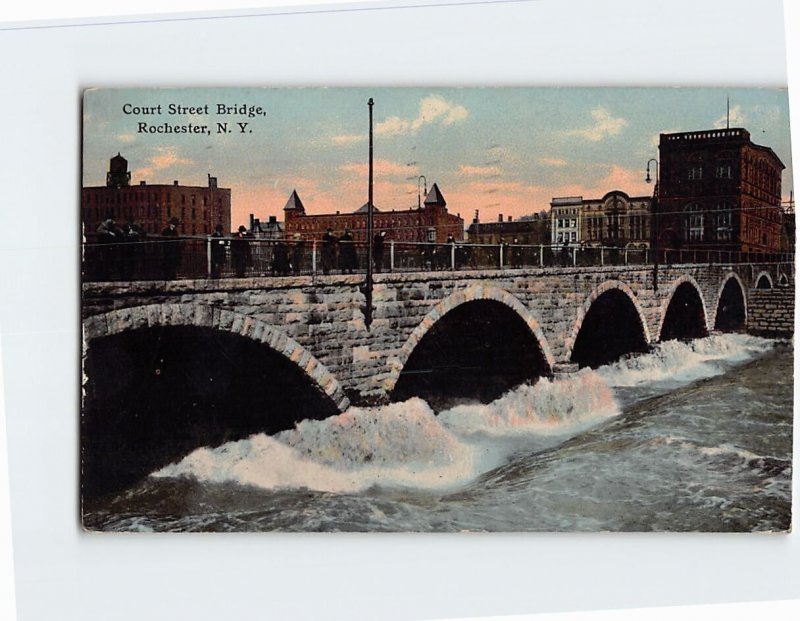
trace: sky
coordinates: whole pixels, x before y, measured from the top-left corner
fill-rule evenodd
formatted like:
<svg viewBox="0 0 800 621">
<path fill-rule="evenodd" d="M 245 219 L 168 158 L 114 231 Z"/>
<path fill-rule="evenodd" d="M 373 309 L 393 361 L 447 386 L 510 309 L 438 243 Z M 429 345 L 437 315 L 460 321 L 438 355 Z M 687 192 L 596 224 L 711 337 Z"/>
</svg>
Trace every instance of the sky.
<svg viewBox="0 0 800 621">
<path fill-rule="evenodd" d="M 271 214 L 283 220 L 283 208 L 291 192 L 296 189 L 309 214 L 355 211 L 368 200 L 368 99 L 373 98 L 374 164 L 374 204 L 380 210 L 405 209 L 417 206 L 420 185 L 437 183 L 451 213 L 459 213 L 468 225 L 478 209 L 481 221 L 496 221 L 499 215 L 518 217 L 549 209 L 551 198 L 565 196 L 599 198 L 611 190 L 621 190 L 632 196 L 652 194 L 653 187 L 645 182 L 646 161 L 658 157 L 658 134 L 725 127 L 728 98 L 730 102 L 730 127 L 745 127 L 755 143 L 771 147 L 786 166 L 781 184 L 785 201 L 793 190 L 787 94 L 783 89 L 483 88 L 258 89 L 211 88 L 207 89 L 99 89 L 84 92 L 83 186 L 104 185 L 109 159 L 119 152 L 128 160 L 133 183 L 207 185 L 207 175 L 217 176 L 219 186 L 232 189 L 232 227 L 248 222 L 251 213 L 265 221 Z M 201 133 L 149 133 L 153 129 L 190 124 L 209 128 Z"/>
</svg>

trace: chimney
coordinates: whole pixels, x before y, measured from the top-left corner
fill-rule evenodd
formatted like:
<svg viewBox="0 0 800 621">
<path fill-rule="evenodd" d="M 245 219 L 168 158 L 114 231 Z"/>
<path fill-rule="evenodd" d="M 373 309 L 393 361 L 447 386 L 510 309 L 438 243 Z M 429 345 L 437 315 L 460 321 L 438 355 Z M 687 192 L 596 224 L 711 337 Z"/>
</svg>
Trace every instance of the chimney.
<svg viewBox="0 0 800 621">
<path fill-rule="evenodd" d="M 512 216 L 509 215 L 507 220 L 509 223 L 512 222 Z"/>
<path fill-rule="evenodd" d="M 499 214 L 498 218 L 498 222 L 501 223 L 503 222 L 503 214 Z"/>
<path fill-rule="evenodd" d="M 174 180 L 173 183 L 174 186 L 178 186 L 179 184 L 178 180 Z"/>
<path fill-rule="evenodd" d="M 146 181 L 142 180 L 141 182 L 140 180 L 140 186 L 146 186 Z"/>
<path fill-rule="evenodd" d="M 254 229 L 254 214 L 250 213 L 252 214 L 249 214 L 250 230 L 253 231 Z"/>
<path fill-rule="evenodd" d="M 216 177 L 212 177 L 209 172 L 208 177 L 208 182 L 209 188 L 216 188 L 217 186 L 217 179 Z"/>
<path fill-rule="evenodd" d="M 273 215 L 269 216 L 269 224 L 271 225 L 275 225 L 277 222 L 277 217 Z"/>
</svg>

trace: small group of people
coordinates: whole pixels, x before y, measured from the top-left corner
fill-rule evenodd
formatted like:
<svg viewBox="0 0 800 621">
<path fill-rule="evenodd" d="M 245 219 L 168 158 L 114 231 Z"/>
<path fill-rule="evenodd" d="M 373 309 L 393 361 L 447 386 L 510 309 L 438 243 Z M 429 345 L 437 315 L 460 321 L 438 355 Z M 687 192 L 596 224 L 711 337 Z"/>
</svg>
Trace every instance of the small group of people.
<svg viewBox="0 0 800 621">
<path fill-rule="evenodd" d="M 139 242 L 145 241 L 146 233 L 142 227 L 131 221 L 127 222 L 123 227 L 119 227 L 113 218 L 108 218 L 99 225 L 96 230 L 98 249 L 98 259 L 96 263 L 97 277 L 102 280 L 130 280 L 136 272 L 140 270 L 143 257 L 143 247 Z"/>
<path fill-rule="evenodd" d="M 306 251 L 305 246 L 306 242 L 299 234 L 295 234 L 293 244 L 289 245 L 285 240 L 278 240 L 273 247 L 273 253 L 271 265 L 271 271 L 272 275 L 286 276 L 290 274 L 298 275 L 302 273 L 305 265 L 305 259 Z"/>
<path fill-rule="evenodd" d="M 217 224 L 209 240 L 211 247 L 210 253 L 211 265 L 211 278 L 216 279 L 221 278 L 227 259 L 227 248 L 230 247 L 230 262 L 235 276 L 240 278 L 244 277 L 247 269 L 253 265 L 253 260 L 250 240 L 254 237 L 247 230 L 244 225 L 240 225 L 237 231 L 232 233 L 229 239 L 224 238 L 222 224 Z"/>
<path fill-rule="evenodd" d="M 341 238 L 336 237 L 332 229 L 328 228 L 322 238 L 322 244 L 321 261 L 323 274 L 328 275 L 337 265 L 342 274 L 351 274 L 359 269 L 359 260 L 355 241 L 350 230 L 346 228 Z M 373 237 L 373 248 L 372 253 L 375 272 L 381 272 L 383 268 L 386 231 L 380 231 Z"/>
<path fill-rule="evenodd" d="M 341 238 L 336 237 L 331 228 L 328 228 L 322 239 L 322 247 L 321 258 L 323 274 L 327 275 L 332 271 L 337 264 L 338 258 L 338 267 L 342 273 L 352 274 L 354 270 L 358 270 L 358 258 L 352 234 L 349 229 L 346 228 Z"/>
</svg>

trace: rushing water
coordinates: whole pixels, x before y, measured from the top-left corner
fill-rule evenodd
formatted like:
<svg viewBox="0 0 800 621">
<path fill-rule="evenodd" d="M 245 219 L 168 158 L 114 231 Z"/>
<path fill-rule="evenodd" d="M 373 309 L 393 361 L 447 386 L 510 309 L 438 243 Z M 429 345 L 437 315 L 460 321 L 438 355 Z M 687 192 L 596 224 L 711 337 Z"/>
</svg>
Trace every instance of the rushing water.
<svg viewBox="0 0 800 621">
<path fill-rule="evenodd" d="M 487 405 L 465 404 L 435 414 L 425 401 L 414 399 L 378 408 L 354 409 L 321 421 L 305 420 L 294 429 L 271 436 L 259 434 L 214 448 L 203 448 L 152 474 L 136 486 L 85 507 L 84 524 L 89 529 L 132 531 L 238 531 L 261 530 L 324 531 L 652 531 L 776 531 L 790 528 L 793 364 L 792 344 L 742 335 L 714 335 L 687 343 L 672 341 L 658 345 L 653 351 L 563 379 L 520 386 Z"/>
</svg>

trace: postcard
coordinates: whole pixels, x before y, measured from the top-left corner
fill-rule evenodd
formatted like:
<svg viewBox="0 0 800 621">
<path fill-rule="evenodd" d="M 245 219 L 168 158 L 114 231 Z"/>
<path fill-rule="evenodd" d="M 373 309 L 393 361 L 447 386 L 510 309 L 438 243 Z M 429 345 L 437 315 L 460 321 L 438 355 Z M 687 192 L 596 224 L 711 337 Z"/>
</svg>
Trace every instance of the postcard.
<svg viewBox="0 0 800 621">
<path fill-rule="evenodd" d="M 787 532 L 791 526 L 795 215 L 786 90 L 731 88 L 92 88 L 83 93 L 81 305 L 82 336 L 81 519 L 90 531 L 360 531 L 365 532 L 630 531 Z"/>
</svg>

